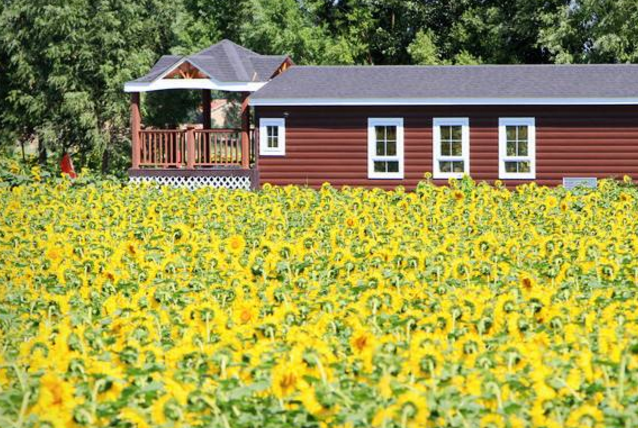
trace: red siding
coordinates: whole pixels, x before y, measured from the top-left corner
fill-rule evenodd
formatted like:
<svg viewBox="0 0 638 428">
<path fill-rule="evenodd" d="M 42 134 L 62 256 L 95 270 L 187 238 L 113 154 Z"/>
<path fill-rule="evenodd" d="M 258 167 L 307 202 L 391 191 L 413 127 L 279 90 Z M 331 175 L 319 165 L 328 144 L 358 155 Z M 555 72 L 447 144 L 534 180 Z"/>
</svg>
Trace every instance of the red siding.
<svg viewBox="0 0 638 428">
<path fill-rule="evenodd" d="M 336 186 L 349 185 L 391 188 L 401 185 L 412 188 L 423 178 L 424 172 L 432 172 L 432 119 L 436 117 L 470 117 L 470 175 L 477 181 L 493 181 L 498 179 L 498 117 L 534 117 L 536 121 L 536 182 L 543 185 L 562 184 L 562 178 L 570 176 L 621 177 L 626 174 L 638 180 L 638 106 L 460 106 L 442 107 L 420 106 L 376 107 L 256 107 L 256 117 L 286 117 L 286 157 L 259 157 L 260 182 L 279 185 L 292 184 L 319 186 L 324 182 L 329 182 Z M 367 121 L 369 117 L 400 117 L 404 118 L 405 180 L 367 179 Z M 526 183 L 531 180 L 502 180 L 510 184 Z"/>
</svg>

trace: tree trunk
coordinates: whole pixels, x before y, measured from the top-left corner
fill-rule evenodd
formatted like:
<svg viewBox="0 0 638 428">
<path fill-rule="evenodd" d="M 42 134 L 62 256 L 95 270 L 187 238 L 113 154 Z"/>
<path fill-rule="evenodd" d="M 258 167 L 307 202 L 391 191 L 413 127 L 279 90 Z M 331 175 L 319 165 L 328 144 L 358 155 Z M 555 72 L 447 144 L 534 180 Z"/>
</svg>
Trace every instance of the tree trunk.
<svg viewBox="0 0 638 428">
<path fill-rule="evenodd" d="M 110 146 L 110 140 L 106 145 L 103 151 L 101 163 L 101 171 L 103 175 L 107 174 L 109 170 L 110 158 L 109 148 Z"/>
<path fill-rule="evenodd" d="M 105 122 L 99 121 L 98 126 L 102 135 L 106 135 L 107 137 L 105 141 L 103 152 L 101 158 L 101 170 L 102 174 L 107 174 L 110 168 L 110 162 L 111 154 L 110 149 L 116 150 L 114 142 L 116 132 L 108 121 Z"/>
<path fill-rule="evenodd" d="M 38 139 L 38 163 L 41 165 L 45 165 L 47 161 L 47 152 L 46 147 L 43 141 L 39 138 Z"/>
<path fill-rule="evenodd" d="M 25 134 L 21 136 L 20 141 L 21 150 L 22 160 L 25 165 L 26 163 L 25 144 L 25 140 L 28 140 L 29 138 L 27 134 Z"/>
</svg>

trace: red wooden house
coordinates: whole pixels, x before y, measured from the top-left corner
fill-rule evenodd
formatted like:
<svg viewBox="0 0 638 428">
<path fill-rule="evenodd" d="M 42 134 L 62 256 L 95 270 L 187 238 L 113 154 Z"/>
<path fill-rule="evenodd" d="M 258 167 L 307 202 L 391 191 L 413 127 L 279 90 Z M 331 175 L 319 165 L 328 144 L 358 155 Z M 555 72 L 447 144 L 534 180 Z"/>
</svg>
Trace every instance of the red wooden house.
<svg viewBox="0 0 638 428">
<path fill-rule="evenodd" d="M 401 185 L 412 188 L 429 172 L 437 183 L 466 174 L 477 180 L 501 180 L 513 185 L 532 181 L 553 186 L 570 179 L 638 176 L 638 65 L 498 65 L 476 66 L 294 66 L 287 56 L 262 56 L 225 40 L 206 50 L 190 57 L 162 57 L 147 76 L 126 84 L 126 90 L 132 93 L 133 166 L 129 172 L 133 180 L 151 179 L 165 182 L 253 187 L 264 183 L 318 186 L 327 181 L 335 185 L 379 186 L 389 188 Z M 172 88 L 202 89 L 203 106 L 210 105 L 210 89 L 243 92 L 243 128 L 239 130 L 210 129 L 205 111 L 204 130 L 171 131 L 141 129 L 139 111 L 139 92 Z M 256 125 L 251 131 L 249 106 L 253 108 Z"/>
</svg>

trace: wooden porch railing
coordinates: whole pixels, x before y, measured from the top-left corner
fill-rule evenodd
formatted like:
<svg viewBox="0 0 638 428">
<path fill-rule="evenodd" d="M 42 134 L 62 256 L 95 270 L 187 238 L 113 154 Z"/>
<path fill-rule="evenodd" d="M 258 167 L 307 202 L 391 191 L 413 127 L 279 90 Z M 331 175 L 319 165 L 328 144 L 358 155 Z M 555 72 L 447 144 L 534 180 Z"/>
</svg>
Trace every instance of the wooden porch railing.
<svg viewBox="0 0 638 428">
<path fill-rule="evenodd" d="M 249 133 L 249 141 L 242 144 L 242 133 L 240 129 L 190 129 L 186 130 L 139 130 L 139 167 L 185 168 L 235 167 L 247 169 L 254 160 L 253 132 Z"/>
<path fill-rule="evenodd" d="M 183 165 L 185 161 L 186 146 L 185 131 L 177 130 L 144 130 L 140 132 L 140 166 L 151 166 L 172 167 Z"/>
<path fill-rule="evenodd" d="M 234 132 L 230 133 L 225 130 L 211 129 L 193 130 L 195 145 L 195 155 L 194 164 L 198 166 L 242 166 L 241 131 Z"/>
</svg>

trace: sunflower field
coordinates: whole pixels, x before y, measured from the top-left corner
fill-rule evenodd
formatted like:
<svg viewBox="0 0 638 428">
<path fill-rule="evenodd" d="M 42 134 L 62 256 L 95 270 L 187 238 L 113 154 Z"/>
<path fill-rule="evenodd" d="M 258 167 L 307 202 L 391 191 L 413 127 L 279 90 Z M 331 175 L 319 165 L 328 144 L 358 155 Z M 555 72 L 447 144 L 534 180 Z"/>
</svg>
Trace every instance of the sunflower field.
<svg viewBox="0 0 638 428">
<path fill-rule="evenodd" d="M 0 426 L 4 428 L 43 427 L 385 427 L 637 427 L 638 419 L 638 191 L 630 182 L 601 181 L 597 190 L 537 187 L 534 183 L 512 190 L 462 179 L 440 188 L 424 180 L 414 192 L 334 188 L 269 187 L 257 192 L 205 188 L 194 190 L 103 182 L 84 184 L 62 180 L 0 188 Z"/>
</svg>

